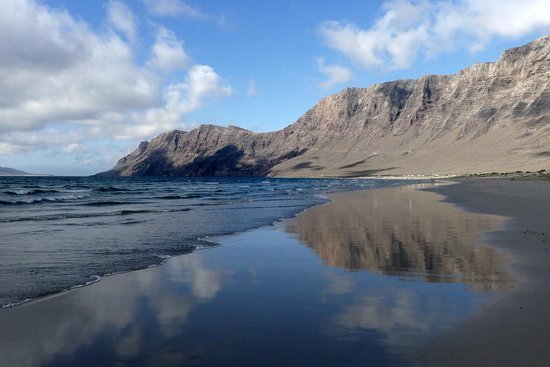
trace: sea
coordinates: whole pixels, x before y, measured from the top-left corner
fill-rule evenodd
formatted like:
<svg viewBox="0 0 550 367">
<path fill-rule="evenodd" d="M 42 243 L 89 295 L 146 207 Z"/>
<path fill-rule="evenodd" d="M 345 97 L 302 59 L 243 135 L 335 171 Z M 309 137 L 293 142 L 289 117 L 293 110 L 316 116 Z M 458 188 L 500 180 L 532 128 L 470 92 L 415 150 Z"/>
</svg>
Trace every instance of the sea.
<svg viewBox="0 0 550 367">
<path fill-rule="evenodd" d="M 236 233 L 272 224 L 284 218 L 292 217 L 308 207 L 326 202 L 329 193 L 387 186 L 400 185 L 402 181 L 354 179 L 216 178 L 109 178 L 87 177 L 0 177 L 0 306 L 4 308 L 20 304 L 36 298 L 91 284 L 105 276 L 160 265 L 170 257 L 193 252 L 201 248 L 216 246 L 210 237 Z"/>
</svg>

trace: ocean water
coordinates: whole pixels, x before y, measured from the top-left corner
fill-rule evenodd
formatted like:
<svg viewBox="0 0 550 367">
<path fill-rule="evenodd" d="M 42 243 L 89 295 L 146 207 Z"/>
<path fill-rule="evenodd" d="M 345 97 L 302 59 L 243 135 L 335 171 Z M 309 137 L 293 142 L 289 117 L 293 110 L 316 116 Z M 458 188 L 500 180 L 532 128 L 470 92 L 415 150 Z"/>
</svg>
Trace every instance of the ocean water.
<svg viewBox="0 0 550 367">
<path fill-rule="evenodd" d="M 191 252 L 200 247 L 213 246 L 208 237 L 238 232 L 270 224 L 280 219 L 292 216 L 310 206 L 325 202 L 327 193 L 401 184 L 396 181 L 353 179 L 190 178 L 152 178 L 34 177 L 0 177 L 0 306 L 5 307 L 18 304 L 27 300 L 95 282 L 105 275 L 139 269 L 159 264 L 171 256 Z"/>
<path fill-rule="evenodd" d="M 511 280 L 501 267 L 502 259 L 497 249 L 480 245 L 486 233 L 499 229 L 506 217 L 465 211 L 443 200 L 442 196 L 428 190 L 432 184 L 334 194 L 330 205 L 315 206 L 287 220 L 240 233 L 210 238 L 219 245 L 170 258 L 161 266 L 104 278 L 101 282 L 53 297 L 44 297 L 24 305 L 0 310 L 0 353 L 0 366 L 37 367 L 56 366 L 239 366 L 418 366 L 436 340 L 474 315 L 503 300 L 496 293 L 510 286 Z M 245 185 L 251 194 L 270 187 L 288 187 L 282 191 L 295 194 L 268 197 L 259 193 L 254 206 L 279 213 L 275 207 L 288 207 L 289 199 L 294 198 L 296 203 L 308 203 L 321 198 L 312 192 L 346 188 L 349 182 L 273 181 L 237 181 L 216 184 L 240 192 L 231 210 L 225 210 L 226 222 L 249 222 L 257 212 L 269 216 L 258 209 L 234 209 L 246 205 Z M 352 187 L 374 184 L 359 180 Z M 178 212 L 171 211 L 166 216 L 180 219 Z M 182 212 L 190 214 L 199 209 Z"/>
</svg>

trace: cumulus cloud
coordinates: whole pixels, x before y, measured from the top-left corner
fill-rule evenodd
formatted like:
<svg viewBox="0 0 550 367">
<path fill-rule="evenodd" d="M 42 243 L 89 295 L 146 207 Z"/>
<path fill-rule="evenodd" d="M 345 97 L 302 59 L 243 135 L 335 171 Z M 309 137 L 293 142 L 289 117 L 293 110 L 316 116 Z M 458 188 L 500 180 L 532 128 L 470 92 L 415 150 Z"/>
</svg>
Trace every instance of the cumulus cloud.
<svg viewBox="0 0 550 367">
<path fill-rule="evenodd" d="M 133 123 L 120 129 L 113 133 L 114 139 L 131 139 L 154 135 L 165 130 L 181 127 L 181 123 L 182 119 L 185 114 L 203 107 L 205 99 L 213 97 L 232 95 L 233 91 L 229 85 L 224 84 L 219 76 L 212 67 L 205 65 L 194 65 L 189 71 L 183 83 L 169 85 L 164 91 L 163 95 L 164 105 L 161 107 L 149 109 L 142 113 L 138 112 L 132 113 L 129 119 Z M 124 116 L 113 116 L 112 119 L 119 119 Z"/>
<path fill-rule="evenodd" d="M 338 84 L 344 83 L 350 80 L 352 76 L 351 70 L 342 66 L 334 64 L 330 65 L 325 64 L 324 58 L 317 58 L 317 65 L 320 72 L 324 74 L 328 78 L 323 82 L 319 83 L 319 86 L 323 88 L 328 89 Z"/>
<path fill-rule="evenodd" d="M 59 129 L 50 128 L 46 128 L 39 131 L 34 131 L 26 132 L 18 131 L 8 132 L 1 135 L 0 148 L 0 154 L 15 154 L 29 150 L 39 149 L 43 149 L 52 145 L 62 147 L 63 150 L 69 151 L 71 150 L 70 145 L 74 144 L 74 148 L 85 138 L 85 132 L 81 130 L 64 131 Z"/>
<path fill-rule="evenodd" d="M 347 56 L 355 63 L 366 68 L 404 69 L 408 67 L 419 57 L 431 58 L 441 53 L 451 51 L 457 48 L 466 48 L 473 52 L 483 49 L 493 38 L 510 38 L 519 37 L 535 31 L 550 30 L 550 8 L 547 0 L 458 0 L 434 1 L 392 0 L 384 3 L 382 9 L 383 13 L 371 27 L 364 29 L 352 23 L 336 21 L 325 21 L 319 27 L 319 32 L 328 46 Z"/>
<path fill-rule="evenodd" d="M 165 72 L 170 72 L 175 70 L 179 70 L 187 68 L 191 62 L 190 58 L 185 51 L 181 43 L 177 38 L 174 33 L 161 26 L 157 33 L 156 41 L 152 48 L 152 57 L 149 62 L 149 66 Z"/>
<path fill-rule="evenodd" d="M 210 96 L 220 96 L 233 94 L 230 86 L 222 84 L 219 76 L 212 67 L 205 65 L 195 65 L 190 71 L 187 77 L 186 83 L 175 86 L 174 90 L 184 91 L 187 98 L 185 105 L 187 110 L 196 109 L 202 107 L 202 102 L 205 97 Z"/>
<path fill-rule="evenodd" d="M 56 149 L 60 152 L 91 157 L 89 141 L 104 142 L 113 139 L 143 139 L 167 129 L 186 127 L 185 114 L 200 108 L 210 96 L 222 96 L 231 94 L 231 87 L 225 84 L 211 66 L 191 64 L 190 58 L 175 34 L 164 28 L 158 28 L 156 40 L 151 47 L 149 60 L 141 64 L 136 59 L 134 45 L 130 40 L 136 37 L 137 29 L 131 11 L 120 1 L 109 1 L 106 10 L 106 19 L 115 32 L 97 33 L 86 23 L 73 17 L 65 10 L 53 9 L 34 0 L 3 0 L 0 15 L 0 154 L 12 154 L 39 149 Z M 184 76 L 169 74 L 179 70 L 188 70 Z M 124 33 L 124 38 L 116 32 Z"/>
<path fill-rule="evenodd" d="M 126 35 L 127 39 L 134 43 L 137 33 L 137 28 L 136 21 L 134 15 L 132 11 L 126 4 L 121 1 L 111 0 L 107 5 L 107 18 L 109 23 L 114 29 L 123 33 Z"/>
<path fill-rule="evenodd" d="M 158 97 L 158 79 L 146 69 L 134 64 L 132 48 L 115 34 L 99 35 L 92 32 L 86 23 L 77 21 L 64 11 L 54 10 L 28 0 L 5 0 L 3 4 L 3 10 L 0 14 L 0 132 L 19 130 L 31 130 L 62 121 L 70 121 L 85 124 L 87 119 L 96 119 L 105 111 L 136 108 L 152 105 Z"/>
<path fill-rule="evenodd" d="M 0 134 L 0 155 L 15 155 L 30 152 L 42 151 L 44 157 L 56 159 L 64 155 L 68 155 L 81 166 L 91 166 L 95 167 L 109 165 L 113 164 L 117 159 L 131 151 L 135 147 L 135 143 L 127 142 L 122 144 L 109 141 L 101 141 L 93 140 L 90 130 L 85 128 L 73 129 L 67 126 L 57 126 L 53 128 L 49 127 L 34 131 L 16 131 L 3 134 Z"/>
</svg>

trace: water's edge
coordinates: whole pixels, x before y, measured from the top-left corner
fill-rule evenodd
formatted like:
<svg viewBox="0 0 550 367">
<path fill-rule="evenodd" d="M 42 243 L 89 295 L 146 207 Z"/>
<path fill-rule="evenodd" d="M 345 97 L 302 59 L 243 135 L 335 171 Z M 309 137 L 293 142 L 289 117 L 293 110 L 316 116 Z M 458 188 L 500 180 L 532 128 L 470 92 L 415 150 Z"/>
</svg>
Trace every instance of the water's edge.
<svg viewBox="0 0 550 367">
<path fill-rule="evenodd" d="M 254 225 L 246 228 L 233 231 L 213 231 L 213 233 L 193 238 L 194 245 L 190 248 L 186 248 L 178 253 L 171 255 L 160 255 L 156 256 L 157 262 L 153 262 L 142 266 L 121 271 L 107 272 L 103 274 L 96 274 L 92 275 L 90 280 L 83 283 L 75 284 L 65 288 L 51 292 L 46 292 L 18 301 L 3 305 L 0 309 L 4 309 L 27 305 L 36 303 L 52 297 L 56 297 L 80 288 L 89 286 L 99 282 L 103 279 L 109 277 L 143 270 L 164 265 L 170 259 L 174 257 L 185 256 L 201 250 L 213 248 L 219 246 L 216 239 L 228 236 L 233 236 L 266 227 L 271 227 L 291 218 L 296 217 L 314 207 L 330 204 L 333 201 L 331 197 L 336 194 L 365 190 L 381 189 L 394 186 L 407 186 L 422 182 L 427 182 L 427 180 L 408 180 L 352 179 L 341 178 L 333 180 L 348 182 L 353 182 L 359 180 L 372 181 L 373 187 L 348 187 L 333 191 L 328 190 L 319 194 L 315 194 L 315 197 L 323 202 L 312 202 L 305 205 L 305 198 L 302 202 L 300 209 L 270 221 Z M 317 179 L 309 179 L 315 181 Z"/>
</svg>

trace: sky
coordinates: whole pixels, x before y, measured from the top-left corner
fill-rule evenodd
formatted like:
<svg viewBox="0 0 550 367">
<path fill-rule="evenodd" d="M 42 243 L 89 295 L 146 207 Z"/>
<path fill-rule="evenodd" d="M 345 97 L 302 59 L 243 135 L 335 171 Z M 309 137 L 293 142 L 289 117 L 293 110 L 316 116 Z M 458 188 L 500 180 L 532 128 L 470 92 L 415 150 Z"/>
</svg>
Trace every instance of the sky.
<svg viewBox="0 0 550 367">
<path fill-rule="evenodd" d="M 37 173 L 64 175 L 87 175 L 107 170 L 142 141 L 172 129 L 190 130 L 202 124 L 235 125 L 258 132 L 278 130 L 292 123 L 322 98 L 348 87 L 366 87 L 374 83 L 405 78 L 417 78 L 426 74 L 452 74 L 474 63 L 495 61 L 505 49 L 522 45 L 550 32 L 550 0 L 390 0 L 386 1 L 312 0 L 1 0 L 0 25 L 0 165 Z"/>
</svg>

